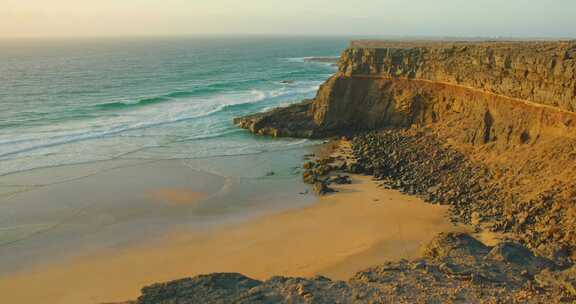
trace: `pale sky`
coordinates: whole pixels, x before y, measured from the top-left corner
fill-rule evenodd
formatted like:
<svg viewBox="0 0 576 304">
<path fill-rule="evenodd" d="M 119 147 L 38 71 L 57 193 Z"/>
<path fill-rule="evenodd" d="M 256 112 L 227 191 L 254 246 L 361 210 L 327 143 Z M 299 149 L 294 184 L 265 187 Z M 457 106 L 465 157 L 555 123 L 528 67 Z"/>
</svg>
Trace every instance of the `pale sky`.
<svg viewBox="0 0 576 304">
<path fill-rule="evenodd" d="M 532 37 L 576 37 L 576 0 L 323 0 L 72 0 L 0 0 L 0 37 L 107 36 L 150 35 L 248 34 L 334 35 L 481 36 Z"/>
</svg>

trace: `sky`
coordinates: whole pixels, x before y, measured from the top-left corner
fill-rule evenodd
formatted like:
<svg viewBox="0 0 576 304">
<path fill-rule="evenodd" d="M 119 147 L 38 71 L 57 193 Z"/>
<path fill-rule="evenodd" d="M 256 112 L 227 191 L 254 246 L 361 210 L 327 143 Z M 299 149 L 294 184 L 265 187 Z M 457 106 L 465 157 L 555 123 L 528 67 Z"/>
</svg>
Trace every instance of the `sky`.
<svg viewBox="0 0 576 304">
<path fill-rule="evenodd" d="M 288 35 L 353 35 L 386 36 L 525 37 L 576 37 L 576 0 L 349 0 L 145 0 L 0 0 L 0 37 L 57 37 L 197 35 L 223 34 L 230 35 L 257 34 Z"/>
</svg>

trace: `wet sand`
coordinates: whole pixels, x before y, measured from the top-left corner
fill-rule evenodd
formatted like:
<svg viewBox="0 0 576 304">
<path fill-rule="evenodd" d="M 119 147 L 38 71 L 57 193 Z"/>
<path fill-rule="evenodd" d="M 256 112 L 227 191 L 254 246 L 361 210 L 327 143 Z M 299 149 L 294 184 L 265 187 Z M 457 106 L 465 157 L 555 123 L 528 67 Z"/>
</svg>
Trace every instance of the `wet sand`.
<svg viewBox="0 0 576 304">
<path fill-rule="evenodd" d="M 132 246 L 113 251 L 109 251 L 36 268 L 0 279 L 2 298 L 8 303 L 97 303 L 127 300 L 136 298 L 141 287 L 152 283 L 213 272 L 239 272 L 258 279 L 265 279 L 273 275 L 308 276 L 319 274 L 338 279 L 346 279 L 355 272 L 391 259 L 408 258 L 418 255 L 419 247 L 439 232 L 445 231 L 464 230 L 451 225 L 446 217 L 447 207 L 427 204 L 417 198 L 407 196 L 392 190 L 381 190 L 368 176 L 354 176 L 354 184 L 336 187 L 340 193 L 319 198 L 312 206 L 265 215 L 255 219 L 208 230 L 184 230 L 171 232 L 160 241 L 139 246 Z"/>
<path fill-rule="evenodd" d="M 187 188 L 165 188 L 151 191 L 150 190 L 148 194 L 152 197 L 164 202 L 168 203 L 179 204 L 191 204 L 195 202 L 198 202 L 208 197 L 210 193 L 203 192 L 193 191 Z"/>
</svg>

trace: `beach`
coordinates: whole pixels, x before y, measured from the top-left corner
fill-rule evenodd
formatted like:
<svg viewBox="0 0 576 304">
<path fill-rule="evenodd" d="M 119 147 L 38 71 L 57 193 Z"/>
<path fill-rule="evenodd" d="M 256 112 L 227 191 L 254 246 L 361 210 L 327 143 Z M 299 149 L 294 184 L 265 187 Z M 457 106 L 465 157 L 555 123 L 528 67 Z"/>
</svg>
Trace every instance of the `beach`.
<svg viewBox="0 0 576 304">
<path fill-rule="evenodd" d="M 95 201 L 109 201 L 110 205 L 100 203 L 97 208 L 86 205 L 72 215 L 62 215 L 62 210 L 53 210 L 51 214 L 59 214 L 67 219 L 28 237 L 5 244 L 0 259 L 4 270 L 0 279 L 3 298 L 15 303 L 93 303 L 116 302 L 137 297 L 141 287 L 152 283 L 214 272 L 241 272 L 261 280 L 275 275 L 308 277 L 322 275 L 337 279 L 346 279 L 358 270 L 390 260 L 419 256 L 419 248 L 439 232 L 459 230 L 446 219 L 446 207 L 427 204 L 419 199 L 391 190 L 382 190 L 369 176 L 352 176 L 353 184 L 336 186 L 337 193 L 320 197 L 308 193 L 297 172 L 283 173 L 301 162 L 308 150 L 302 149 L 216 162 L 164 161 L 115 164 L 100 164 L 102 168 L 87 176 L 71 178 L 73 172 L 84 172 L 93 166 L 65 169 L 68 178 L 54 185 L 12 196 L 17 204 L 39 202 L 39 196 L 55 207 L 57 200 L 80 191 Z M 232 174 L 226 177 L 200 170 L 217 163 L 222 167 L 234 168 L 226 163 L 261 164 L 264 159 L 280 161 L 280 166 L 264 168 L 252 173 L 253 179 Z M 40 178 L 42 171 L 21 178 Z M 244 172 L 244 167 L 236 165 L 235 172 Z M 94 191 L 92 196 L 87 189 Z"/>
</svg>

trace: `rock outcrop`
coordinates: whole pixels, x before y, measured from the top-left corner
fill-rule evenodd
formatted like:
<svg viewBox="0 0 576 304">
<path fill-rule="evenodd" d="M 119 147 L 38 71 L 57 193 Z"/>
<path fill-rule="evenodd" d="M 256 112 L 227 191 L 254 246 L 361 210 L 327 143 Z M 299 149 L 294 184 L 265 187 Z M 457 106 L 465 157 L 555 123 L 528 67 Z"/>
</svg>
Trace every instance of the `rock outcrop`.
<svg viewBox="0 0 576 304">
<path fill-rule="evenodd" d="M 259 281 L 234 273 L 218 273 L 149 286 L 144 288 L 136 304 L 201 303 L 358 303 L 570 303 L 576 299 L 574 292 L 575 275 L 572 268 L 559 272 L 550 260 L 536 255 L 528 249 L 515 242 L 505 242 L 493 247 L 489 247 L 468 235 L 460 233 L 448 233 L 439 235 L 423 249 L 423 257 L 419 259 L 385 263 L 359 272 L 347 281 L 333 281 L 327 277 L 301 278 L 273 277 L 265 281 Z"/>
</svg>

